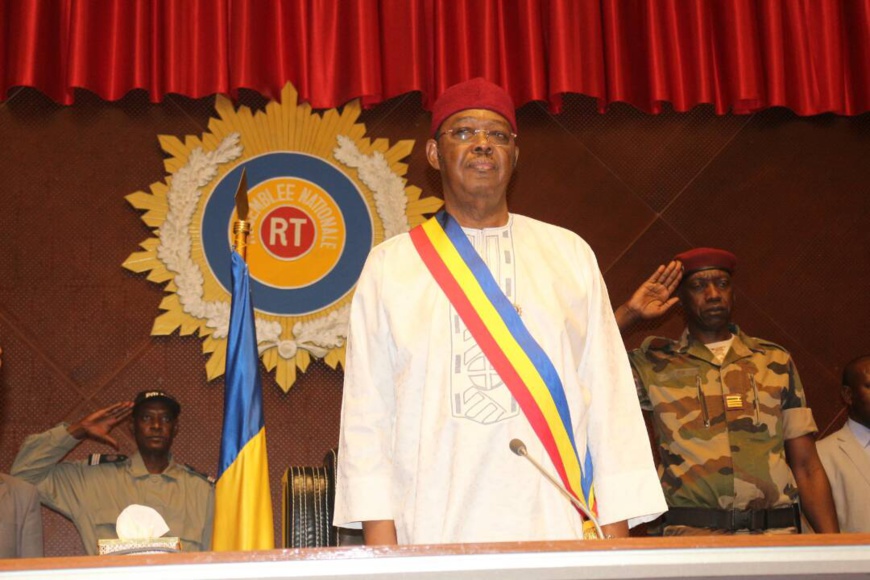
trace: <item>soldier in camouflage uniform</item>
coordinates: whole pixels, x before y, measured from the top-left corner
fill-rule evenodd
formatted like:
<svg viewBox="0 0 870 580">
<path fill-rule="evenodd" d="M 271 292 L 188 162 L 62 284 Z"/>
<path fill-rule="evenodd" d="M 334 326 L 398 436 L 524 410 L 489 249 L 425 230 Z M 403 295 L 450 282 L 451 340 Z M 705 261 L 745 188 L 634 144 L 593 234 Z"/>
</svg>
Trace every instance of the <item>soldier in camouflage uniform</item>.
<svg viewBox="0 0 870 580">
<path fill-rule="evenodd" d="M 678 341 L 652 336 L 630 354 L 642 409 L 651 412 L 660 458 L 659 473 L 669 509 L 665 517 L 664 535 L 763 532 L 794 532 L 799 528 L 798 499 L 815 531 L 838 532 L 830 489 L 817 455 L 813 435 L 817 430 L 797 372 L 788 352 L 772 342 L 748 336 L 730 321 L 732 301 L 731 278 L 737 259 L 727 251 L 699 248 L 675 257 L 685 268 L 677 297 L 670 297 L 680 278 L 675 261 L 657 273 L 638 290 L 641 295 L 657 284 L 661 295 L 647 304 L 646 312 L 663 313 L 678 297 L 686 313 L 687 328 Z M 637 292 L 630 302 L 617 309 L 617 320 L 622 330 L 637 318 L 647 318 Z"/>
</svg>

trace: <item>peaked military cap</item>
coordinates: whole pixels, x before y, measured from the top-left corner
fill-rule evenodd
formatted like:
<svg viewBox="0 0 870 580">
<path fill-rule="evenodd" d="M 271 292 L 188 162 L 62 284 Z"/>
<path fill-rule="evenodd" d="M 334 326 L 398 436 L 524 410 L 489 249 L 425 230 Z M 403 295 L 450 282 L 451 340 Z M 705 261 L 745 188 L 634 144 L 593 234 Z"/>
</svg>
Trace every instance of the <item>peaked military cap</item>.
<svg viewBox="0 0 870 580">
<path fill-rule="evenodd" d="M 137 394 L 134 400 L 133 413 L 143 404 L 150 401 L 164 401 L 174 413 L 176 417 L 180 414 L 181 408 L 180 403 L 171 395 L 164 391 L 158 390 L 150 390 L 146 391 L 143 391 Z"/>
</svg>

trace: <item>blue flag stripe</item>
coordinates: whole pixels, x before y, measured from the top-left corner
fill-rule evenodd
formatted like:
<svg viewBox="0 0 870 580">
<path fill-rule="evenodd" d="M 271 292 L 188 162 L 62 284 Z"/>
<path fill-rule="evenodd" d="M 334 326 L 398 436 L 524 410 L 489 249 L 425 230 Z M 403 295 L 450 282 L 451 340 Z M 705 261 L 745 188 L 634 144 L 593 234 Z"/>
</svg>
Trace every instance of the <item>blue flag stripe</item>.
<svg viewBox="0 0 870 580">
<path fill-rule="evenodd" d="M 231 271 L 232 289 L 232 299 L 227 343 L 223 434 L 221 444 L 218 478 L 229 468 L 247 442 L 257 435 L 264 425 L 262 405 L 262 393 L 253 306 L 250 289 L 250 282 L 247 264 L 237 252 L 233 250 Z"/>
</svg>

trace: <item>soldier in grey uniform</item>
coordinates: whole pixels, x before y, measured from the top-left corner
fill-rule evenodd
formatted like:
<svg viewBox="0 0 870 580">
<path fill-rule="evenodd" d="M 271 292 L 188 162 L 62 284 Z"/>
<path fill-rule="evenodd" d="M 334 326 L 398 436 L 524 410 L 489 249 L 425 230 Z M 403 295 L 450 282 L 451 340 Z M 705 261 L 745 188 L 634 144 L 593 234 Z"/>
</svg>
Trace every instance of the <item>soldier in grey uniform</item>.
<svg viewBox="0 0 870 580">
<path fill-rule="evenodd" d="M 39 491 L 42 503 L 71 519 L 78 529 L 88 555 L 98 553 L 98 539 L 117 539 L 115 524 L 119 513 L 132 503 L 155 508 L 170 528 L 166 536 L 180 538 L 183 551 L 210 550 L 213 518 L 214 486 L 208 477 L 174 461 L 170 449 L 178 430 L 181 407 L 175 398 L 163 391 L 146 391 L 138 394 L 133 402 L 121 402 L 95 412 L 71 425 L 61 424 L 43 433 L 30 436 L 25 440 L 14 462 L 12 473 L 36 485 Z M 117 424 L 132 416 L 131 428 L 138 450 L 132 457 L 91 465 L 86 462 L 58 462 L 84 439 L 89 438 L 118 448 L 117 441 L 108 434 Z"/>
<path fill-rule="evenodd" d="M 39 557 L 43 557 L 43 544 L 41 510 L 37 491 L 34 486 L 9 475 L 0 473 L 0 559 Z"/>
<path fill-rule="evenodd" d="M 38 492 L 34 486 L 9 475 L 0 473 L 0 559 L 9 558 L 30 558 L 43 556 L 42 522 Z"/>
<path fill-rule="evenodd" d="M 733 302 L 732 279 L 737 257 L 727 251 L 699 247 L 679 255 L 666 268 L 661 267 L 615 315 L 622 331 L 635 321 L 660 315 L 678 299 L 686 316 L 687 328 L 678 340 L 651 337 L 629 355 L 642 408 L 651 412 L 660 458 L 659 473 L 669 509 L 665 516 L 664 535 L 740 533 L 786 533 L 800 530 L 798 502 L 816 532 L 839 532 L 831 489 L 815 447 L 814 433 L 818 430 L 806 401 L 800 378 L 788 352 L 772 342 L 746 335 L 730 321 Z"/>
</svg>

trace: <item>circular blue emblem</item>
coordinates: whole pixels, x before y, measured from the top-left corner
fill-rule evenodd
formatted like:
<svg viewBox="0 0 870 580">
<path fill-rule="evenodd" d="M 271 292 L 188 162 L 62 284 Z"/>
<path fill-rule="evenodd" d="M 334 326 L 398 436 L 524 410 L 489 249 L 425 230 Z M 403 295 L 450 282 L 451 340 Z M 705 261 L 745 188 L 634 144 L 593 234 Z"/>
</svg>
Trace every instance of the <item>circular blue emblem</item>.
<svg viewBox="0 0 870 580">
<path fill-rule="evenodd" d="M 231 223 L 234 217 L 236 191 L 242 170 L 246 169 L 251 210 L 248 218 L 255 230 L 249 237 L 248 258 L 251 275 L 253 302 L 258 311 L 281 316 L 298 316 L 315 313 L 335 303 L 350 292 L 358 279 L 373 242 L 373 224 L 371 212 L 361 192 L 350 178 L 334 166 L 321 158 L 297 152 L 273 152 L 249 159 L 239 164 L 221 178 L 205 202 L 200 227 L 204 255 L 211 272 L 225 290 L 230 291 Z M 300 243 L 304 246 L 300 251 L 293 251 Z"/>
</svg>

